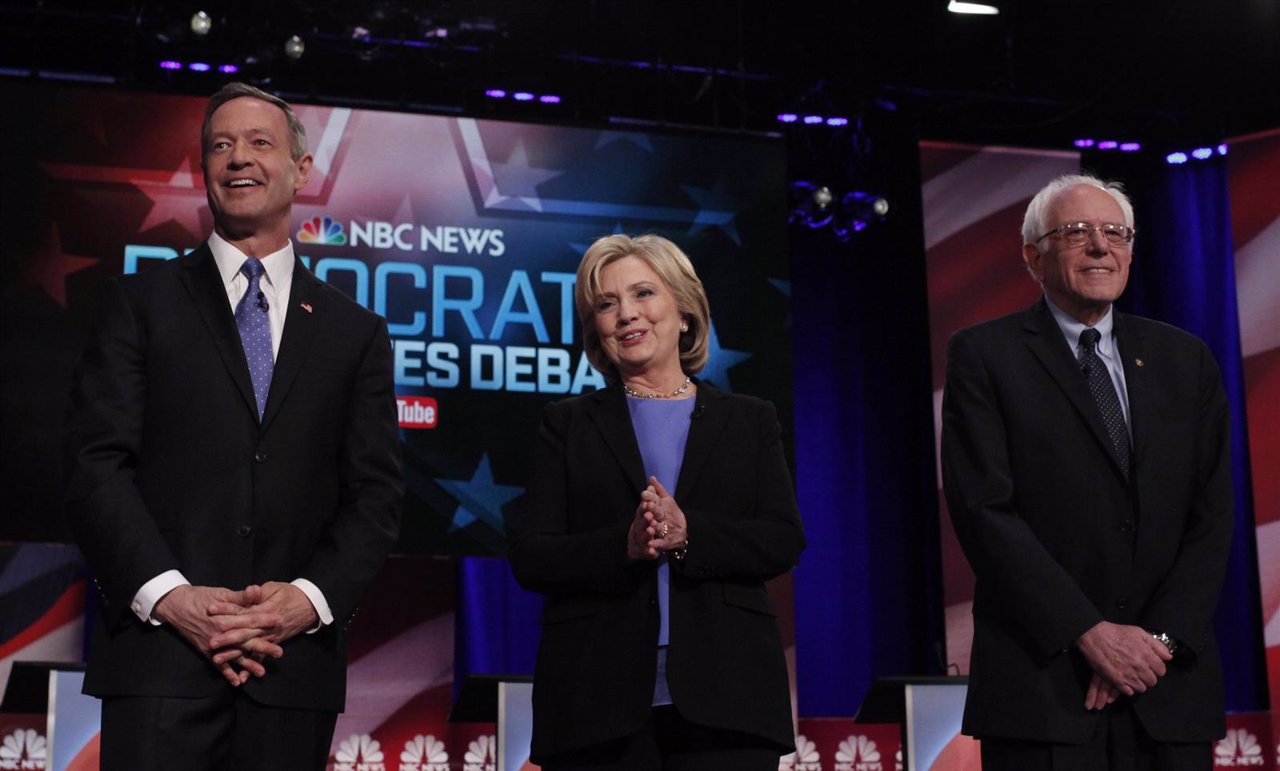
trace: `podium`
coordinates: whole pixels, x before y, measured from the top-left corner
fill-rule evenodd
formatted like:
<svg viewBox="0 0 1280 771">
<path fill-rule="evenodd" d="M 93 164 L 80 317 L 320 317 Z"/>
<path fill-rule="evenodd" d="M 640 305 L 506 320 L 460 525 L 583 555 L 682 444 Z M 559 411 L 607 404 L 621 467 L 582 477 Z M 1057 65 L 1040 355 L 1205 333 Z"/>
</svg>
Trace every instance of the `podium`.
<svg viewBox="0 0 1280 771">
<path fill-rule="evenodd" d="M 81 693 L 84 679 L 85 664 L 79 663 L 18 661 L 13 663 L 0 712 L 28 714 L 46 716 L 46 753 L 43 767 L 48 771 L 66 771 L 70 769 L 97 767 L 98 743 L 101 719 L 100 700 Z"/>
<path fill-rule="evenodd" d="M 517 771 L 536 767 L 529 763 L 530 746 L 532 733 L 532 701 L 533 677 L 526 675 L 489 675 L 469 675 L 464 681 L 449 717 L 450 722 L 492 722 L 496 724 L 496 771 Z"/>
<path fill-rule="evenodd" d="M 967 677 L 883 677 L 874 681 L 854 721 L 862 723 L 897 723 L 903 727 L 904 768 L 908 771 L 923 771 L 966 768 L 968 764 L 956 765 L 957 760 L 967 761 L 977 753 L 977 742 L 960 734 L 964 703 L 967 693 Z"/>
</svg>

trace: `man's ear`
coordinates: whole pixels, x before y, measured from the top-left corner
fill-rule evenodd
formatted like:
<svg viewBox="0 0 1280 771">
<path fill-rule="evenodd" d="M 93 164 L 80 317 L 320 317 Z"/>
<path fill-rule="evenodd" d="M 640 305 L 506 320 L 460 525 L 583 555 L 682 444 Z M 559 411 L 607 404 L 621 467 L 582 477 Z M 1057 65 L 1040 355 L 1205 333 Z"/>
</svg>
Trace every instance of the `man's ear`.
<svg viewBox="0 0 1280 771">
<path fill-rule="evenodd" d="M 309 179 L 309 174 L 313 164 L 313 157 L 309 152 L 297 161 L 298 175 L 294 185 L 294 190 L 295 194 L 305 187 Z"/>
<path fill-rule="evenodd" d="M 1023 260 L 1030 274 L 1038 281 L 1043 284 L 1042 254 L 1036 245 L 1032 244 L 1023 244 L 1022 251 Z"/>
</svg>

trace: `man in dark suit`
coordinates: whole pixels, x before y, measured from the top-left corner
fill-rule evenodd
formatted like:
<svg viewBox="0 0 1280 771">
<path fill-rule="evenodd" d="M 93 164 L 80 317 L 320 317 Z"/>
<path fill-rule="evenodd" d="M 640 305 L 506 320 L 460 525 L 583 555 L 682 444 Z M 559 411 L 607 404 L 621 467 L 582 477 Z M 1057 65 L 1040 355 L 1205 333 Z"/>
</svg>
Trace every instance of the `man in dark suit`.
<svg viewBox="0 0 1280 771">
<path fill-rule="evenodd" d="M 964 731 L 981 739 L 984 769 L 1210 769 L 1212 741 L 1225 733 L 1221 673 L 1212 619 L 1228 556 L 1232 519 L 1227 406 L 1215 361 L 1202 341 L 1171 326 L 1114 311 L 1112 304 L 1127 285 L 1134 233 L 1132 209 L 1123 192 L 1092 177 L 1076 175 L 1056 179 L 1030 202 L 1023 227 L 1025 265 L 1045 293 L 1031 309 L 961 331 L 951 340 L 943 408 L 942 461 L 946 496 L 957 534 L 977 577 L 973 610 L 975 627 Z"/>
<path fill-rule="evenodd" d="M 335 722 L 345 698 L 345 627 L 397 536 L 403 489 L 388 335 L 385 322 L 319 280 L 296 259 L 289 239 L 292 198 L 306 183 L 312 162 L 302 125 L 286 103 L 253 87 L 231 83 L 210 100 L 202 129 L 202 160 L 215 231 L 200 248 L 161 266 L 106 283 L 98 325 L 75 374 L 67 442 L 68 512 L 99 589 L 104 611 L 95 628 L 85 691 L 103 699 L 101 755 L 103 769 L 323 769 Z"/>
</svg>

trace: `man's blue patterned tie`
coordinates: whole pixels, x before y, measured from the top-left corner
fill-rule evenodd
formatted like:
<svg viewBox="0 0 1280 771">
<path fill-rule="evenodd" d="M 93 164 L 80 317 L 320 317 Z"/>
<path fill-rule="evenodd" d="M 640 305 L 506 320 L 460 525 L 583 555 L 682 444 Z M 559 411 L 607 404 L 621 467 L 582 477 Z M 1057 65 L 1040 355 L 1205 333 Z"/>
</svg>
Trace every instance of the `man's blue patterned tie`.
<svg viewBox="0 0 1280 771">
<path fill-rule="evenodd" d="M 261 289 L 260 281 L 265 269 L 260 260 L 251 257 L 245 261 L 240 270 L 249 280 L 248 288 L 235 310 L 235 319 L 250 372 L 259 418 L 262 418 L 272 378 L 274 365 L 268 302 Z"/>
</svg>

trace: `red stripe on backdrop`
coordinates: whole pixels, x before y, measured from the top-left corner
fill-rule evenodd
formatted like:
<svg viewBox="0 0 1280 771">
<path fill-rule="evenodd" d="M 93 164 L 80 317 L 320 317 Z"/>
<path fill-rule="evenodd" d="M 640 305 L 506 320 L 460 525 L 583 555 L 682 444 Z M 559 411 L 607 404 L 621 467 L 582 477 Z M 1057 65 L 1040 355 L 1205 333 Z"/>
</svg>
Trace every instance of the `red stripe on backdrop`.
<svg viewBox="0 0 1280 771">
<path fill-rule="evenodd" d="M 1280 466 L 1280 427 L 1280 349 L 1275 349 L 1247 358 L 1244 362 L 1248 416 L 1251 429 L 1249 436 L 1256 524 L 1260 526 L 1266 523 L 1280 521 L 1280 475 L 1275 472 Z"/>
<path fill-rule="evenodd" d="M 984 147 L 954 144 L 944 142 L 922 141 L 918 143 L 920 148 L 921 180 L 929 180 L 964 162 L 984 149 Z"/>
<path fill-rule="evenodd" d="M 1023 267 L 1020 248 L 1020 230 L 1027 201 L 1021 201 L 961 229 L 929 250 L 927 256 L 933 378 L 935 389 L 942 388 L 945 380 L 945 349 L 950 336 L 961 329 L 1029 307 L 1041 291 Z"/>
<path fill-rule="evenodd" d="M 26 628 L 0 646 L 0 658 L 5 658 L 28 646 L 69 623 L 77 621 L 83 616 L 86 584 L 82 579 L 69 586 L 41 617 Z"/>
<path fill-rule="evenodd" d="M 1280 195 L 1275 194 L 1280 176 L 1280 129 L 1266 134 L 1250 137 L 1247 141 L 1233 140 L 1230 144 L 1229 167 L 1233 243 L 1236 249 L 1241 248 L 1280 217 Z"/>
</svg>

